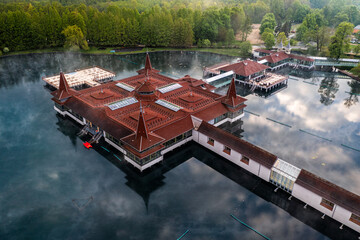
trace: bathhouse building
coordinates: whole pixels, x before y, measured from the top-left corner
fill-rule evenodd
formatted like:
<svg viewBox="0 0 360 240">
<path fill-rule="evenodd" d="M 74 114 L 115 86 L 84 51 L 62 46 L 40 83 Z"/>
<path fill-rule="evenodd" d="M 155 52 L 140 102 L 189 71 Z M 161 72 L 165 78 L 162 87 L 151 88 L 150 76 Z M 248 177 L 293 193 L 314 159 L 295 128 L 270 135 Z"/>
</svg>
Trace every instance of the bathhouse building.
<svg viewBox="0 0 360 240">
<path fill-rule="evenodd" d="M 217 126 L 228 121 L 236 121 L 242 117 L 246 99 L 236 95 L 235 84 L 233 80 L 226 96 L 220 95 L 212 92 L 214 87 L 201 80 L 194 79 L 188 76 L 178 79 L 173 79 L 160 74 L 158 70 L 152 68 L 149 55 L 146 55 L 145 67 L 137 71 L 138 75 L 119 80 L 106 83 L 80 90 L 71 89 L 64 74 L 60 73 L 58 89 L 52 93 L 56 111 L 62 115 L 70 117 L 83 126 L 81 133 L 93 135 L 90 143 L 98 141 L 102 137 L 111 145 L 124 154 L 124 158 L 135 167 L 142 171 L 161 161 L 164 154 L 181 145 L 191 140 L 193 125 L 191 115 Z"/>
</svg>

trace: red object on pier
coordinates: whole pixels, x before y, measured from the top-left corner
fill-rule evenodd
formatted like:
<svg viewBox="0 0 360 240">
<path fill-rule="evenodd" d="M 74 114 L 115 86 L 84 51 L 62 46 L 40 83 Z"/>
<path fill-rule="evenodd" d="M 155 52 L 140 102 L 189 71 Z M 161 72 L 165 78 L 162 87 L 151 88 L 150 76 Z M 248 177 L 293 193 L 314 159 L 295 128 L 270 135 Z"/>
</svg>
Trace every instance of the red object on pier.
<svg viewBox="0 0 360 240">
<path fill-rule="evenodd" d="M 84 142 L 83 145 L 88 149 L 92 147 L 92 145 L 90 143 L 86 142 Z"/>
</svg>

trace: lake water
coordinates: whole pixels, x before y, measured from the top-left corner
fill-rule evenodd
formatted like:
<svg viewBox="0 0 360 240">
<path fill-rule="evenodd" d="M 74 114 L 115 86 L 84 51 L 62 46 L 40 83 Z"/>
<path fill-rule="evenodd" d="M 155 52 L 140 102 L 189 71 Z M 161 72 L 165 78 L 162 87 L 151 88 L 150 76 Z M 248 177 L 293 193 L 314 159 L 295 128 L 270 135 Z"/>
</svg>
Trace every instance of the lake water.
<svg viewBox="0 0 360 240">
<path fill-rule="evenodd" d="M 271 239 L 358 239 L 358 234 L 346 228 L 340 231 L 338 223 L 327 218 L 321 220 L 321 214 L 309 208 L 304 209 L 303 204 L 295 199 L 288 201 L 288 195 L 280 190 L 274 194 L 274 187 L 230 164 L 195 143 L 191 143 L 165 157 L 164 163 L 157 165 L 151 173 L 142 176 L 123 161 L 119 162 L 114 153 L 121 159 L 121 155 L 110 148 L 110 152 L 98 146 L 90 150 L 85 149 L 77 135 L 79 127 L 70 120 L 61 118 L 55 114 L 50 94 L 44 87 L 41 77 L 95 65 L 115 71 L 118 79 L 134 75 L 144 65 L 145 55 L 103 56 L 68 54 L 43 54 L 39 55 L 0 58 L 0 239 L 178 239 L 189 230 L 181 239 L 264 239 L 232 218 L 231 214 Z M 275 154 L 281 158 L 299 167 L 304 168 L 360 195 L 360 152 L 353 149 L 360 149 L 360 104 L 358 100 L 360 91 L 360 84 L 348 79 L 342 79 L 333 74 L 313 73 L 317 75 L 307 79 L 290 80 L 287 88 L 265 99 L 254 95 L 247 95 L 247 111 L 243 121 L 229 127 L 245 139 Z M 171 77 L 181 77 L 188 74 L 196 78 L 202 78 L 202 68 L 223 61 L 234 61 L 234 58 L 207 53 L 179 52 L 150 53 L 153 67 Z M 289 126 L 282 125 L 267 119 L 275 120 Z"/>
</svg>

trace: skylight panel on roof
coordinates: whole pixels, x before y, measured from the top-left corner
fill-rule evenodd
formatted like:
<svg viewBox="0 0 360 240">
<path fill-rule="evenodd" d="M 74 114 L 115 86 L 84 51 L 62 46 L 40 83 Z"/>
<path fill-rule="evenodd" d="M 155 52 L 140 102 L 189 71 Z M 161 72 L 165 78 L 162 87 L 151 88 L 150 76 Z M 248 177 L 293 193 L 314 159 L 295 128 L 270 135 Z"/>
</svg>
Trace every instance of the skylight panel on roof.
<svg viewBox="0 0 360 240">
<path fill-rule="evenodd" d="M 282 172 L 283 173 L 287 174 L 295 178 L 296 179 L 300 173 L 301 169 L 298 168 L 291 164 L 284 161 L 280 159 L 278 159 L 276 163 L 275 163 L 273 168 L 272 169 L 272 170 L 276 170 L 275 169 Z"/>
<path fill-rule="evenodd" d="M 132 97 L 128 98 L 126 98 L 122 100 L 109 104 L 108 107 L 112 110 L 114 110 L 125 107 L 132 104 L 136 103 L 139 101 L 136 98 Z"/>
<path fill-rule="evenodd" d="M 176 83 L 162 87 L 158 89 L 160 92 L 164 94 L 165 93 L 178 89 L 182 87 L 183 86 L 177 83 Z"/>
<path fill-rule="evenodd" d="M 156 101 L 155 102 L 155 103 L 176 112 L 180 110 L 181 109 L 183 108 L 177 105 L 172 103 L 171 103 L 165 100 L 158 100 Z"/>
<path fill-rule="evenodd" d="M 114 84 L 117 86 L 127 91 L 132 92 L 135 88 L 127 84 L 119 82 L 120 83 Z"/>
</svg>

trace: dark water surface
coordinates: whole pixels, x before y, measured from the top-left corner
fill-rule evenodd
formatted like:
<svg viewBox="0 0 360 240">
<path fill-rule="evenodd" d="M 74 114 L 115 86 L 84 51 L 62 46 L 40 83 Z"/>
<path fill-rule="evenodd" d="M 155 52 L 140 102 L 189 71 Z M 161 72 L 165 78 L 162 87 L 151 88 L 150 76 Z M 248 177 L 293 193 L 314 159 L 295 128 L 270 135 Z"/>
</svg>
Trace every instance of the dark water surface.
<svg viewBox="0 0 360 240">
<path fill-rule="evenodd" d="M 123 161 L 119 162 L 112 153 L 122 156 L 110 148 L 110 153 L 98 146 L 91 150 L 85 149 L 76 134 L 80 129 L 72 121 L 58 117 L 55 113 L 49 92 L 43 88 L 42 76 L 56 74 L 61 70 L 67 72 L 80 68 L 95 65 L 109 69 L 117 73 L 117 79 L 134 75 L 144 64 L 144 54 L 123 56 L 101 56 L 62 54 L 44 54 L 40 55 L 0 58 L 0 239 L 177 239 L 188 230 L 183 239 L 264 239 L 259 235 L 248 229 L 232 218 L 232 214 L 271 239 L 357 239 L 358 235 L 346 228 L 339 230 L 340 224 L 326 218 L 322 221 L 321 214 L 308 208 L 303 210 L 303 204 L 295 199 L 288 201 L 288 195 L 280 191 L 273 193 L 274 187 L 230 164 L 196 144 L 192 143 L 166 156 L 163 164 L 157 165 L 151 173 L 141 176 Z M 341 79 L 333 74 L 291 81 L 286 89 L 266 99 L 252 95 L 247 96 L 247 110 L 260 115 L 245 114 L 242 127 L 244 139 L 266 149 L 292 164 L 310 171 L 360 195 L 360 152 L 346 147 L 360 149 L 360 109 L 357 95 L 360 91 L 360 85 L 348 79 Z M 203 66 L 235 59 L 214 54 L 183 52 L 150 53 L 152 66 L 171 77 L 181 77 L 187 74 L 201 79 Z M 287 124 L 292 128 L 270 121 L 266 117 Z M 321 137 L 317 137 L 300 131 L 300 129 Z"/>
</svg>

